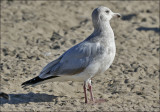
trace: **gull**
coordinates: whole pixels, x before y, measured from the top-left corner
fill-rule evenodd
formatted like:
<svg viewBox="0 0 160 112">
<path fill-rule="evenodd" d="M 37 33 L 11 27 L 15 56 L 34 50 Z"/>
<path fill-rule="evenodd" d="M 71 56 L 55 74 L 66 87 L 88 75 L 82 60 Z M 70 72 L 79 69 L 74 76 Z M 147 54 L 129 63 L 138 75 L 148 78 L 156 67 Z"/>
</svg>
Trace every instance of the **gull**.
<svg viewBox="0 0 160 112">
<path fill-rule="evenodd" d="M 41 84 L 46 82 L 50 82 L 61 81 L 61 82 L 66 81 L 75 81 L 84 82 L 83 89 L 84 89 L 85 103 L 88 103 L 87 94 L 87 85 L 90 93 L 91 101 L 91 102 L 95 102 L 92 91 L 91 78 L 99 74 L 103 73 L 109 68 L 113 61 L 115 56 L 116 50 L 114 35 L 113 31 L 110 25 L 110 21 L 112 17 L 118 17 L 122 16 L 118 13 L 113 13 L 109 8 L 102 6 L 99 7 L 94 9 L 92 13 L 92 21 L 94 29 L 93 33 L 83 41 L 76 45 L 71 48 L 64 53 L 57 59 L 51 62 L 44 67 L 38 76 L 32 79 L 27 81 L 22 84 L 23 87 L 29 86 L 33 86 Z"/>
</svg>

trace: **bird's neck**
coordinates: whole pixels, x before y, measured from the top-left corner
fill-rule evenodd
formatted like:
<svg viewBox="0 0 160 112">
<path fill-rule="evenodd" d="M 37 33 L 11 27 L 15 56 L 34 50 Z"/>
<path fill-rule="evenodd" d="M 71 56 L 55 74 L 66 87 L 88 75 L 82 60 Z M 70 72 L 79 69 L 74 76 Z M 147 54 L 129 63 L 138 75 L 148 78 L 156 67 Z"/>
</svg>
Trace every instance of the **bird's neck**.
<svg viewBox="0 0 160 112">
<path fill-rule="evenodd" d="M 105 42 L 107 41 L 111 41 L 114 42 L 114 34 L 109 22 L 110 21 L 107 22 L 105 21 L 97 24 L 93 24 L 94 28 L 94 29 L 93 33 L 85 40 L 92 41 L 97 41 L 95 42 L 100 41 L 101 41 L 101 40 Z"/>
<path fill-rule="evenodd" d="M 110 25 L 110 22 L 108 21 L 102 21 L 96 24 L 94 24 L 94 33 L 104 34 L 102 33 L 106 34 L 109 33 L 113 33 L 113 31 Z"/>
</svg>

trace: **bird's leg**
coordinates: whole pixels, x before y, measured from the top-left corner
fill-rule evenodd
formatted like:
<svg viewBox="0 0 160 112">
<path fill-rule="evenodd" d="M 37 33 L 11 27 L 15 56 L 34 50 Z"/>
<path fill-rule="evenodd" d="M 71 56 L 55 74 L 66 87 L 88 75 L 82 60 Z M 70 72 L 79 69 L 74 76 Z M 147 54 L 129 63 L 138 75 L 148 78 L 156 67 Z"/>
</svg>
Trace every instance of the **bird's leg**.
<svg viewBox="0 0 160 112">
<path fill-rule="evenodd" d="M 87 94 L 86 82 L 84 82 L 84 87 L 83 85 L 84 91 L 85 99 L 85 103 L 88 103 Z"/>
<path fill-rule="evenodd" d="M 90 91 L 91 102 L 92 104 L 105 102 L 107 101 L 103 99 L 97 99 L 95 100 L 93 96 L 92 89 L 91 80 L 89 80 L 88 83 L 89 93 Z"/>
<path fill-rule="evenodd" d="M 89 80 L 88 83 L 89 92 L 90 92 L 91 101 L 94 101 L 93 92 L 92 94 L 92 89 L 91 80 Z"/>
</svg>

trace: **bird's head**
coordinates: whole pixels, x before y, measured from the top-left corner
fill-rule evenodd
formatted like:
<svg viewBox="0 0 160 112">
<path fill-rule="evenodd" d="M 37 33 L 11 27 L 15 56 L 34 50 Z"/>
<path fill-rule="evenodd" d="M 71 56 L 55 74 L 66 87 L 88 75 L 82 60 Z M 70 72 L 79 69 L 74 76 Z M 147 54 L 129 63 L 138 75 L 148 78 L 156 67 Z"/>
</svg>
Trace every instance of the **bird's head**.
<svg viewBox="0 0 160 112">
<path fill-rule="evenodd" d="M 93 10 L 92 14 L 92 18 L 93 24 L 98 23 L 96 22 L 101 22 L 110 21 L 112 17 L 116 17 L 119 18 L 122 16 L 118 13 L 115 13 L 110 10 L 109 8 L 102 6 L 99 7 Z"/>
</svg>

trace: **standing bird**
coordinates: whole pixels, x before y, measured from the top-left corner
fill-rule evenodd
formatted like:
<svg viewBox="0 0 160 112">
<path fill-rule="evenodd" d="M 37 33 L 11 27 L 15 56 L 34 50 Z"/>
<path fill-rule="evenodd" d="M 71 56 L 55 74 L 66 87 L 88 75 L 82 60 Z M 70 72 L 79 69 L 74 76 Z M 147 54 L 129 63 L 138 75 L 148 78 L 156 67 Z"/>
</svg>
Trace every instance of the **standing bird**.
<svg viewBox="0 0 160 112">
<path fill-rule="evenodd" d="M 85 40 L 74 46 L 68 50 L 57 59 L 51 62 L 45 66 L 38 76 L 32 79 L 27 81 L 22 84 L 23 87 L 31 85 L 34 86 L 38 84 L 41 84 L 45 82 L 52 81 L 52 82 L 59 81 L 83 81 L 84 83 L 84 87 L 83 85 L 85 98 L 85 103 L 88 103 L 87 94 L 86 95 L 87 89 L 87 84 L 90 94 L 92 103 L 93 102 L 95 101 L 93 96 L 91 82 L 91 78 L 96 75 L 102 73 L 103 73 L 109 68 L 113 61 L 115 56 L 116 50 L 115 44 L 114 35 L 113 31 L 110 25 L 110 21 L 112 17 L 120 17 L 120 13 L 113 13 L 109 8 L 102 6 L 99 7 L 93 10 L 92 15 L 92 20 L 94 28 L 94 30 L 92 34 L 87 38 Z"/>
</svg>

